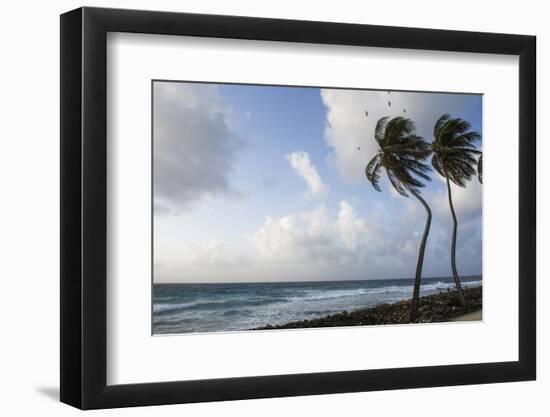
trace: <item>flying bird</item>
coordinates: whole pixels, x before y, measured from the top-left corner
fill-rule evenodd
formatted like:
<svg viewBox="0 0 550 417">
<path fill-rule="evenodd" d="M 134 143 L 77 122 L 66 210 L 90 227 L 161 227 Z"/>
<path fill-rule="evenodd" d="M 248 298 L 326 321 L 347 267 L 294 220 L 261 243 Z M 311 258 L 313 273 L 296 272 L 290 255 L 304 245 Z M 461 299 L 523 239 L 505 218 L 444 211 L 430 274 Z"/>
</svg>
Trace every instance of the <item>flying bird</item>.
<svg viewBox="0 0 550 417">
<path fill-rule="evenodd" d="M 368 118 L 368 111 L 365 111 L 365 114 Z"/>
</svg>

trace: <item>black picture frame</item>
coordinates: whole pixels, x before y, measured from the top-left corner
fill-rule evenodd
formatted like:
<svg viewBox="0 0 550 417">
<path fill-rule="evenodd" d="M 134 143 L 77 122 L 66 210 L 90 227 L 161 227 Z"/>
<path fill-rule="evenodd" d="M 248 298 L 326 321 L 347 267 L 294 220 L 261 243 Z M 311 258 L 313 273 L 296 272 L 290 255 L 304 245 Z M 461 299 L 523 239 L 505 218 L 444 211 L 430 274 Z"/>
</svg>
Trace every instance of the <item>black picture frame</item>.
<svg viewBox="0 0 550 417">
<path fill-rule="evenodd" d="M 61 306 L 60 310 L 61 328 L 61 401 L 82 409 L 89 409 L 290 396 L 534 380 L 536 376 L 536 65 L 536 38 L 531 36 L 273 19 L 96 8 L 84 7 L 61 15 Z M 519 59 L 519 275 L 519 361 L 405 368 L 263 376 L 107 386 L 107 300 L 106 246 L 107 242 L 106 41 L 108 32 L 121 32 L 344 45 L 516 55 Z"/>
</svg>

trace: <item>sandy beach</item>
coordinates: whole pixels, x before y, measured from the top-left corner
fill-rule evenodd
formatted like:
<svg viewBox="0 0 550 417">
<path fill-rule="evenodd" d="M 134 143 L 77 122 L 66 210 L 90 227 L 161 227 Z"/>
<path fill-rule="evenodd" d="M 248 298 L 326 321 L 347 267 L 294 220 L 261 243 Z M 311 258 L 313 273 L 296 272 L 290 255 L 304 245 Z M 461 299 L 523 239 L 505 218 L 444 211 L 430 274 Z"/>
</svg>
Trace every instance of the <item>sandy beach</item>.
<svg viewBox="0 0 550 417">
<path fill-rule="evenodd" d="M 478 321 L 482 320 L 482 311 L 480 308 L 480 310 L 469 313 L 468 313 L 452 320 L 454 321 Z"/>
</svg>

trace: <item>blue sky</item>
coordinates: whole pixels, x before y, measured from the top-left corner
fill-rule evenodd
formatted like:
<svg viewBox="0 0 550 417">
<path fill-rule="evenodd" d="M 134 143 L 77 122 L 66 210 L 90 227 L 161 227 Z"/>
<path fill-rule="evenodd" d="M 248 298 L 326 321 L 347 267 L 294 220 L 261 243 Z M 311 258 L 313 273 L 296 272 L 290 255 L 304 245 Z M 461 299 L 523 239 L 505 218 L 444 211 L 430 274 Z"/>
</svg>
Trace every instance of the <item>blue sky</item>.
<svg viewBox="0 0 550 417">
<path fill-rule="evenodd" d="M 444 112 L 470 121 L 473 129 L 481 132 L 482 95 L 472 95 L 236 85 L 154 82 L 154 171 L 155 227 L 154 242 L 155 282 L 233 282 L 401 278 L 413 276 L 421 230 L 424 226 L 425 214 L 417 200 L 398 196 L 386 180 L 382 180 L 382 192 L 375 191 L 365 178 L 364 167 L 377 150 L 373 135 L 375 121 L 384 116 L 406 116 L 416 121 L 418 134 L 430 141 L 435 120 Z M 458 262 L 459 272 L 465 275 L 481 274 L 481 186 L 475 178 L 466 189 L 453 188 L 459 219 Z M 424 276 L 449 276 L 450 221 L 445 183 L 434 172 L 423 193 L 435 213 L 424 266 Z"/>
</svg>

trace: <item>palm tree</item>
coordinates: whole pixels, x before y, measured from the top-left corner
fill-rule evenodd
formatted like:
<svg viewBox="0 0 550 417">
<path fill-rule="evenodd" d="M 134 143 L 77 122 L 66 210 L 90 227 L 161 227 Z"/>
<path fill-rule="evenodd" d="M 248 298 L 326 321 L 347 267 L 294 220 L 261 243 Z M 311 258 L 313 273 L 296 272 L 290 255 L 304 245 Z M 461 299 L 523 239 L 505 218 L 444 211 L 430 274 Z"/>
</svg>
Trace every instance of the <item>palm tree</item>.
<svg viewBox="0 0 550 417">
<path fill-rule="evenodd" d="M 448 200 L 453 222 L 451 250 L 451 267 L 459 299 L 462 306 L 467 306 L 467 302 L 464 296 L 456 266 L 457 219 L 452 200 L 450 181 L 463 188 L 476 172 L 476 164 L 479 181 L 482 182 L 482 158 L 481 153 L 474 145 L 482 138 L 478 132 L 470 130 L 470 123 L 460 118 L 453 119 L 448 114 L 444 114 L 437 121 L 434 127 L 434 138 L 432 144 L 433 153 L 432 165 L 437 172 L 446 179 Z M 475 159 L 480 154 L 479 160 Z"/>
<path fill-rule="evenodd" d="M 370 160 L 365 170 L 367 178 L 377 191 L 381 191 L 379 184 L 380 170 L 384 169 L 392 185 L 400 195 L 407 197 L 411 194 L 416 197 L 426 210 L 427 216 L 424 231 L 419 250 L 409 320 L 412 322 L 416 320 L 424 254 L 431 223 L 431 211 L 427 203 L 420 195 L 419 189 L 424 186 L 423 180 L 430 181 L 430 177 L 426 173 L 430 170 L 430 166 L 424 163 L 431 153 L 430 145 L 426 143 L 422 137 L 415 135 L 415 127 L 413 122 L 409 119 L 398 117 L 391 119 L 384 117 L 377 122 L 375 130 L 374 137 L 379 146 L 379 152 Z"/>
</svg>

